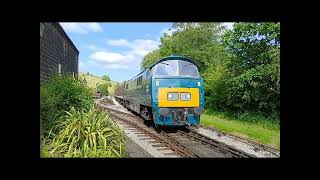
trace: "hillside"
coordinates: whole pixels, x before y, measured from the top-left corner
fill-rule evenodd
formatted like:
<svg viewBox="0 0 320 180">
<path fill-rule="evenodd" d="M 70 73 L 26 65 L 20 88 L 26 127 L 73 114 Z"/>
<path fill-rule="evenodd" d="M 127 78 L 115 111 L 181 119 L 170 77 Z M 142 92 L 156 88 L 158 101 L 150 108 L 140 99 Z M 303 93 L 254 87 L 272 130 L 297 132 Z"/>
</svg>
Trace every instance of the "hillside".
<svg viewBox="0 0 320 180">
<path fill-rule="evenodd" d="M 87 86 L 94 89 L 95 88 L 97 83 L 102 84 L 106 83 L 107 82 L 101 79 L 103 78 L 98 76 L 92 75 L 87 75 L 87 73 L 80 72 L 79 75 L 79 79 L 83 80 L 83 78 L 85 78 L 87 82 Z M 112 95 L 113 95 L 115 86 L 116 84 L 120 84 L 119 82 L 113 81 L 112 80 L 110 81 L 112 85 L 108 90 L 109 90 L 109 94 Z"/>
</svg>

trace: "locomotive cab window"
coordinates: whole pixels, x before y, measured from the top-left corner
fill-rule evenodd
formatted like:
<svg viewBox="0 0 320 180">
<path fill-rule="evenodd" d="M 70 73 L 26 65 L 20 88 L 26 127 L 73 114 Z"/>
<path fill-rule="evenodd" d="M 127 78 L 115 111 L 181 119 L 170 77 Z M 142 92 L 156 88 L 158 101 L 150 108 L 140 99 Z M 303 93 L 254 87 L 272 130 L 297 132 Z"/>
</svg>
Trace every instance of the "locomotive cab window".
<svg viewBox="0 0 320 180">
<path fill-rule="evenodd" d="M 159 77 L 172 76 L 194 77 L 199 77 L 199 75 L 198 68 L 192 63 L 187 61 L 179 60 L 166 60 L 168 61 L 163 61 L 153 67 L 152 71 L 154 75 L 155 76 Z"/>
<path fill-rule="evenodd" d="M 199 73 L 197 68 L 194 64 L 187 61 L 179 61 L 179 75 L 181 76 L 198 77 L 199 77 Z"/>
</svg>

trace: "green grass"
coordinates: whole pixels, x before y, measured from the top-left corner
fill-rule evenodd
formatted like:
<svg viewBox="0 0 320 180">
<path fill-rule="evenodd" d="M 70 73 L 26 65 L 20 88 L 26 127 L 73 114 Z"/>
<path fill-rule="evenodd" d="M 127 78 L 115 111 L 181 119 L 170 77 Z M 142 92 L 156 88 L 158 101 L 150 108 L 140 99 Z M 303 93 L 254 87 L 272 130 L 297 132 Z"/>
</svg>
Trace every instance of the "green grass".
<svg viewBox="0 0 320 180">
<path fill-rule="evenodd" d="M 212 112 L 209 114 L 205 114 L 201 115 L 201 119 L 200 124 L 213 127 L 224 132 L 225 132 L 246 138 L 264 144 L 271 146 L 275 148 L 280 149 L 280 126 L 278 123 L 267 121 L 262 117 L 250 115 L 246 115 L 239 118 L 227 116 L 227 115 L 223 113 Z"/>
<path fill-rule="evenodd" d="M 101 79 L 103 78 L 98 76 L 92 75 L 87 75 L 87 73 L 80 72 L 79 75 L 79 79 L 81 79 L 82 80 L 84 76 L 87 82 L 87 86 L 90 88 L 94 88 L 92 89 L 96 88 L 96 85 L 97 83 L 102 84 L 106 83 L 106 81 Z M 108 92 L 109 90 L 109 95 L 113 95 L 115 89 L 115 85 L 120 82 L 112 81 L 112 80 L 110 81 L 112 85 L 113 86 L 109 87 Z"/>
</svg>

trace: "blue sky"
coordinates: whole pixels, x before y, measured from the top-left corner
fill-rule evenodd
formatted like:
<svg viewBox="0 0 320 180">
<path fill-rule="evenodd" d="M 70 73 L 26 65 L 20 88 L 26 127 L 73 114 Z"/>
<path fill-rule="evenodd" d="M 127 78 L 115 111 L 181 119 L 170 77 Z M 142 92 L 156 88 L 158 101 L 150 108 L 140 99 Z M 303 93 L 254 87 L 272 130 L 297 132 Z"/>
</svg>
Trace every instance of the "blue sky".
<svg viewBox="0 0 320 180">
<path fill-rule="evenodd" d="M 79 57 L 79 72 L 89 72 L 92 74 L 100 76 L 107 74 L 113 80 L 121 82 L 129 79 L 135 75 L 140 71 L 140 64 L 145 54 L 154 50 L 157 49 L 160 44 L 160 38 L 164 32 L 171 33 L 167 30 L 171 27 L 172 23 L 60 23 L 68 35 L 80 52 Z M 232 24 L 224 24 L 230 28 Z"/>
</svg>

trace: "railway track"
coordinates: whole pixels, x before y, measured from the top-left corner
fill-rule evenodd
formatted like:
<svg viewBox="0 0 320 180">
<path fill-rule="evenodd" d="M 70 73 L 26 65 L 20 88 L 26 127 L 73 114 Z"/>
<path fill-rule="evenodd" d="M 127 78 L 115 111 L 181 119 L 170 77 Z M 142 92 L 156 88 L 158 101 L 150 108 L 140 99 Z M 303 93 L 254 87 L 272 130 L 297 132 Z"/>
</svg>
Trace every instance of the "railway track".
<svg viewBox="0 0 320 180">
<path fill-rule="evenodd" d="M 97 102 L 97 107 L 104 110 L 108 111 L 108 114 L 116 120 L 135 128 L 138 131 L 144 135 L 148 136 L 161 146 L 166 149 L 170 149 L 179 157 L 195 158 L 210 157 L 220 157 L 224 158 L 226 157 L 233 158 L 231 157 L 240 158 L 254 158 L 255 156 L 246 153 L 242 151 L 229 146 L 223 143 L 207 137 L 198 133 L 192 129 L 186 128 L 182 130 L 178 130 L 171 132 L 166 131 L 168 130 L 151 127 L 143 123 L 144 121 L 143 119 L 135 115 L 126 113 L 118 110 L 109 106 L 104 106 L 98 103 Z"/>
<path fill-rule="evenodd" d="M 115 119 L 116 121 L 120 121 L 126 124 L 127 125 L 129 125 L 139 131 L 143 135 L 151 137 L 149 138 L 155 140 L 155 143 L 159 143 L 162 145 L 158 147 L 166 147 L 170 149 L 179 157 L 197 157 L 197 155 L 190 151 L 186 148 L 170 137 L 165 135 L 164 131 L 160 132 L 160 133 L 142 123 L 141 119 L 138 117 L 134 115 L 115 110 L 115 109 L 101 106 L 97 108 L 103 109 L 109 112 L 108 115 Z"/>
</svg>

